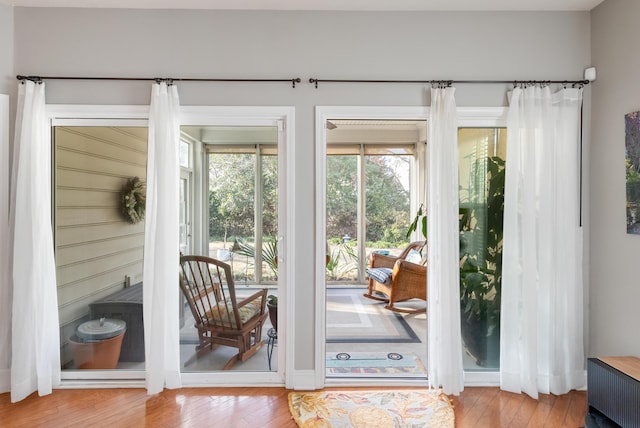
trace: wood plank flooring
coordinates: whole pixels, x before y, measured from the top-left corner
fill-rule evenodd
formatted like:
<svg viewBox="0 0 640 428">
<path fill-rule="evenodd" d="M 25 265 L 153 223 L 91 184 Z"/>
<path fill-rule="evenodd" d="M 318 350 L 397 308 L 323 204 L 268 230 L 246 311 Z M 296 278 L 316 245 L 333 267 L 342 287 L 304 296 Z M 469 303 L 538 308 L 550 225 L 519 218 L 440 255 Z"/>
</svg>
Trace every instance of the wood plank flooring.
<svg viewBox="0 0 640 428">
<path fill-rule="evenodd" d="M 196 427 L 237 428 L 253 427 L 296 428 L 288 409 L 288 390 L 278 387 L 263 387 L 259 388 L 186 388 L 166 391 L 149 397 L 144 389 L 104 389 L 56 390 L 50 395 L 39 397 L 35 394 L 18 403 L 11 404 L 9 393 L 0 394 L 0 426 L 5 427 L 176 427 Z M 513 394 L 489 387 L 467 387 L 459 397 L 451 397 L 455 410 L 457 428 L 544 427 L 582 427 L 587 410 L 586 392 L 573 391 L 563 396 L 543 395 L 536 401 L 525 395 Z M 386 389 L 382 388 L 348 388 L 353 389 Z"/>
</svg>

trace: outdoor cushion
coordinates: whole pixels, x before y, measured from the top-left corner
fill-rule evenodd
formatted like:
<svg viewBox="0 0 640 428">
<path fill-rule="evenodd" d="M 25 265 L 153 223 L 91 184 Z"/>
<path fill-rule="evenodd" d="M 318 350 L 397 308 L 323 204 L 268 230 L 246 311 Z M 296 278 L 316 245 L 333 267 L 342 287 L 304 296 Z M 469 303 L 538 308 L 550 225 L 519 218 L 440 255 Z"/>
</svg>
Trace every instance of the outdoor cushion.
<svg viewBox="0 0 640 428">
<path fill-rule="evenodd" d="M 387 285 L 391 283 L 392 275 L 392 268 L 368 268 L 367 271 L 369 277 L 382 284 L 387 284 Z"/>
<path fill-rule="evenodd" d="M 237 328 L 233 313 L 228 313 L 228 309 L 232 309 L 231 301 L 229 299 L 220 302 L 210 310 L 205 313 L 207 320 L 213 324 L 221 324 L 225 327 L 232 328 Z M 245 305 L 238 308 L 242 325 L 257 314 L 261 312 L 261 296 L 251 301 Z"/>
</svg>

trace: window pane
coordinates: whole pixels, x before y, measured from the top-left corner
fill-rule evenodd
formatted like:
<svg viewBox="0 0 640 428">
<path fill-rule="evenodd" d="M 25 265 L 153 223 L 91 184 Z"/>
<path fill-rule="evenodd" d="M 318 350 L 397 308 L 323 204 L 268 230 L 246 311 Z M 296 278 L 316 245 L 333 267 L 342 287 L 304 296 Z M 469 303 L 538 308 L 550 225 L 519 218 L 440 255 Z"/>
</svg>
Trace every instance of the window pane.
<svg viewBox="0 0 640 428">
<path fill-rule="evenodd" d="M 410 196 L 411 156 L 366 156 L 366 185 L 365 192 L 366 214 L 366 235 L 367 247 L 390 250 L 404 248 L 408 242 L 406 236 L 410 220 Z"/>
<path fill-rule="evenodd" d="M 179 187 L 179 246 L 181 254 L 189 254 L 188 250 L 190 249 L 189 242 L 189 230 L 188 232 L 189 224 L 189 212 L 191 208 L 189 205 L 190 201 L 189 194 L 189 180 L 188 175 L 185 177 L 181 177 Z"/>
<path fill-rule="evenodd" d="M 410 207 L 412 166 L 414 161 L 415 146 L 380 145 L 360 145 L 359 154 L 343 154 L 350 152 L 338 150 L 350 145 L 332 147 L 327 158 L 327 234 L 330 258 L 327 271 L 327 279 L 331 281 L 366 281 L 365 270 L 369 252 L 373 250 L 386 252 L 397 256 L 408 243 L 406 235 L 411 220 Z M 355 240 L 362 235 L 362 243 Z"/>
<path fill-rule="evenodd" d="M 501 297 L 503 228 L 506 129 L 489 128 L 465 128 L 459 130 L 459 143 L 460 227 L 460 257 L 461 317 L 465 370 L 494 370 L 499 368 L 500 308 Z"/>
<path fill-rule="evenodd" d="M 255 153 L 214 153 L 209 155 L 209 251 L 211 256 L 231 264 L 235 281 L 246 284 L 255 281 L 255 252 L 253 251 L 255 243 L 255 183 L 256 157 Z"/>
<path fill-rule="evenodd" d="M 65 127 L 54 129 L 55 153 L 54 182 L 55 212 L 54 227 L 61 341 L 61 361 L 63 369 L 83 369 L 144 368 L 144 342 L 142 318 L 142 279 L 144 232 L 144 221 L 130 214 L 136 211 L 134 206 L 123 210 L 122 190 L 135 178 L 140 179 L 134 190 L 137 195 L 144 194 L 144 183 L 146 179 L 147 127 Z M 102 333 L 99 340 L 92 331 Z M 126 326 L 126 332 L 120 334 L 122 326 Z M 102 317 L 107 320 L 99 325 Z"/>
<path fill-rule="evenodd" d="M 329 248 L 330 261 L 327 265 L 327 280 L 333 281 L 342 280 L 352 280 L 357 279 L 357 259 L 352 240 L 357 236 L 357 210 L 358 188 L 358 174 L 357 169 L 358 156 L 327 156 L 327 199 L 326 203 L 327 217 L 327 230 L 326 234 Z"/>
<path fill-rule="evenodd" d="M 268 295 L 277 295 L 278 175 L 278 132 L 275 126 L 236 127 L 219 126 L 181 127 L 203 145 L 203 151 L 208 163 L 208 188 L 206 193 L 209 222 L 208 255 L 228 265 L 235 284 L 236 298 L 240 301 L 263 288 L 269 288 Z M 190 306 L 183 296 L 185 304 L 180 333 L 182 372 L 221 371 L 238 351 L 230 342 L 218 343 L 226 346 L 215 346 L 212 353 L 205 352 L 209 347 L 209 342 L 201 337 L 194 325 L 198 315 L 199 305 Z M 268 320 L 262 328 L 261 337 L 251 337 L 250 341 L 263 340 L 266 345 L 245 362 L 239 361 L 232 368 L 238 371 L 277 371 L 277 364 L 273 348 L 277 334 Z M 214 294 L 224 302 L 229 296 L 229 282 L 226 278 L 220 282 Z M 252 308 L 250 303 L 241 309 L 241 313 Z M 210 298 L 207 304 L 216 305 Z M 182 296 L 190 290 L 182 289 Z"/>
<path fill-rule="evenodd" d="M 190 168 L 190 145 L 184 141 L 180 141 L 179 152 L 179 162 L 181 167 L 186 168 Z"/>
<path fill-rule="evenodd" d="M 278 213 L 277 209 L 278 199 L 278 167 L 277 156 L 261 156 L 262 168 L 262 234 L 263 258 L 262 275 L 263 281 L 277 281 L 277 227 Z"/>
</svg>

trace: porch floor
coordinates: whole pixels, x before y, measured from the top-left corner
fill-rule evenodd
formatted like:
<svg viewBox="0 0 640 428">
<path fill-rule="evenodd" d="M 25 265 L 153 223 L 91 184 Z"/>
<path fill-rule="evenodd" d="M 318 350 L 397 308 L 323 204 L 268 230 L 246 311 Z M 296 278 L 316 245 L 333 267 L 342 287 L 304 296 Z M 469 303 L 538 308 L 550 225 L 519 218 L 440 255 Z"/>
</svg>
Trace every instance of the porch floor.
<svg viewBox="0 0 640 428">
<path fill-rule="evenodd" d="M 368 319 L 379 316 L 372 312 L 372 307 L 376 306 L 379 313 L 399 317 L 415 336 L 416 340 L 370 340 L 359 338 L 349 341 L 349 339 L 336 341 L 328 340 L 326 344 L 326 352 L 331 354 L 344 353 L 354 354 L 361 353 L 393 353 L 415 356 L 426 369 L 428 360 L 427 349 L 427 313 L 413 314 L 398 313 L 384 309 L 385 303 L 363 298 L 364 304 L 342 305 L 343 312 L 352 312 L 352 316 L 367 314 Z M 273 327 L 268 317 L 263 330 L 264 346 L 246 362 L 237 362 L 231 370 L 238 371 L 276 371 L 278 346 L 276 339 L 269 369 L 267 332 Z M 221 346 L 182 368 L 183 372 L 204 372 L 220 370 L 236 352 L 235 348 Z M 181 342 L 180 347 L 182 365 L 194 355 L 197 337 L 190 312 L 186 309 L 184 325 L 181 330 Z M 327 289 L 327 303 L 332 300 L 332 295 L 343 293 L 347 290 L 354 295 L 361 296 L 366 290 L 365 286 L 343 285 L 330 285 Z M 336 318 L 337 312 L 328 309 L 326 313 L 327 338 L 334 336 L 334 328 L 344 321 Z M 117 369 L 139 370 L 144 368 L 144 363 L 119 363 Z M 482 368 L 475 366 L 474 362 L 466 353 L 463 354 L 465 370 Z M 416 307 L 424 307 L 425 301 L 410 302 L 406 305 Z M 349 377 L 342 374 L 334 377 L 344 378 Z M 376 375 L 363 376 L 370 379 Z M 252 293 L 251 289 L 247 288 L 246 293 Z M 329 380 L 334 375 L 328 374 Z"/>
</svg>

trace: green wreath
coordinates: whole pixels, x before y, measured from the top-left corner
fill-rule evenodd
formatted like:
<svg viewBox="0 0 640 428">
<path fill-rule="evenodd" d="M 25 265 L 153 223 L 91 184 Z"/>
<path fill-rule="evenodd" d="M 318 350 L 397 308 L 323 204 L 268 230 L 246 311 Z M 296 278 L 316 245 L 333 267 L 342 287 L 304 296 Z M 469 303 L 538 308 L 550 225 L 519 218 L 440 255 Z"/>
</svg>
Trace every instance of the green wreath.
<svg viewBox="0 0 640 428">
<path fill-rule="evenodd" d="M 135 224 L 143 220 L 145 216 L 146 194 L 146 184 L 137 177 L 133 177 L 128 180 L 121 190 L 121 209 L 123 214 L 129 223 Z"/>
</svg>

